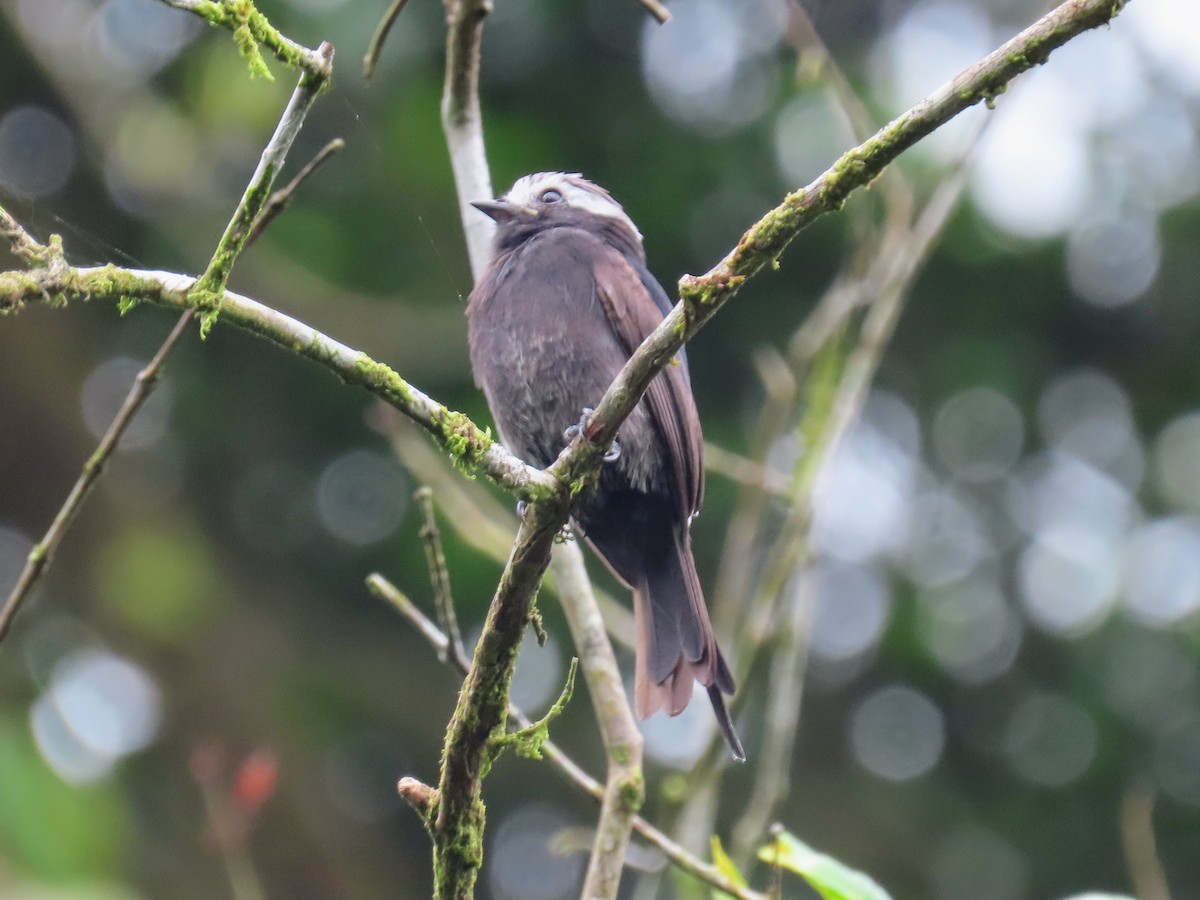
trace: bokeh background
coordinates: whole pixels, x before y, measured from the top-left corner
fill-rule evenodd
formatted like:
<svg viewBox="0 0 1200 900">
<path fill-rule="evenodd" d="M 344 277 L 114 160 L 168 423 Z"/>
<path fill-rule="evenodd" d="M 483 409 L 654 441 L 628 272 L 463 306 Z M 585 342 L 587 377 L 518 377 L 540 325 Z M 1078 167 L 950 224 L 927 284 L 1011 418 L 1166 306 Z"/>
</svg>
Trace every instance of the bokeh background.
<svg viewBox="0 0 1200 900">
<path fill-rule="evenodd" d="M 901 165 L 922 196 L 957 162 L 982 119 L 992 120 L 971 159 L 966 194 L 916 285 L 867 407 L 820 491 L 814 537 L 820 556 L 811 660 L 791 795 L 780 819 L 808 842 L 870 873 L 899 897 L 1020 899 L 1131 888 L 1119 828 L 1126 796 L 1154 798 L 1154 830 L 1174 897 L 1200 897 L 1200 201 L 1200 7 L 1189 0 L 1134 0 L 1113 26 L 1079 38 L 997 100 L 910 152 Z M 410 475 L 375 428 L 372 402 L 311 364 L 224 326 L 187 340 L 0 651 L 0 895 L 88 900 L 222 897 L 252 869 L 269 898 L 428 897 L 428 839 L 392 787 L 402 773 L 432 780 L 457 681 L 404 622 L 365 591 L 363 577 L 377 568 L 430 608 Z M 486 28 L 483 99 L 489 153 L 498 190 L 529 170 L 580 171 L 611 189 L 645 233 L 651 268 L 665 284 L 713 265 L 757 215 L 824 169 L 849 142 L 816 71 L 797 71 L 780 0 L 677 0 L 663 28 L 631 0 L 499 0 Z M 228 34 L 151 0 L 3 0 L 0 4 L 0 197 L 38 237 L 61 232 L 71 260 L 201 272 L 294 82 L 274 62 L 275 83 L 251 79 Z M 293 169 L 335 135 L 348 143 L 239 263 L 231 285 L 384 360 L 440 400 L 487 420 L 467 364 L 463 310 L 470 279 L 438 115 L 444 23 L 440 3 L 412 0 L 367 85 L 358 64 L 384 4 L 349 0 L 261 0 L 262 11 L 298 42 L 336 44 L 336 80 L 297 141 Z M 33 308 L 0 323 L 0 593 L 7 591 L 128 387 L 174 321 L 168 311 L 76 304 L 68 311 Z M 812 22 L 880 125 L 1045 11 L 1027 0 L 810 0 Z M 692 374 L 709 441 L 742 452 L 763 393 L 750 358 L 766 343 L 782 347 L 848 257 L 851 224 L 873 201 L 861 196 L 807 232 L 692 345 Z M 593 806 L 543 763 L 504 758 L 487 782 L 490 832 L 483 896 L 548 900 L 577 891 Z M 670 827 L 705 720 L 698 715 L 648 727 L 648 816 Z M 544 598 L 550 644 L 524 651 L 516 696 L 533 713 L 557 695 L 571 650 L 560 613 Z M 500 569 L 443 523 L 460 618 L 476 632 Z M 735 487 L 715 473 L 695 532 L 702 578 L 711 583 Z M 593 772 L 603 761 L 583 690 L 553 734 Z M 727 829 L 753 777 L 756 731 L 748 733 L 749 765 L 727 779 L 718 830 Z M 665 871 L 627 879 L 627 895 L 675 897 L 696 889 Z M 257 812 L 224 856 L 212 834 L 230 806 Z"/>
</svg>

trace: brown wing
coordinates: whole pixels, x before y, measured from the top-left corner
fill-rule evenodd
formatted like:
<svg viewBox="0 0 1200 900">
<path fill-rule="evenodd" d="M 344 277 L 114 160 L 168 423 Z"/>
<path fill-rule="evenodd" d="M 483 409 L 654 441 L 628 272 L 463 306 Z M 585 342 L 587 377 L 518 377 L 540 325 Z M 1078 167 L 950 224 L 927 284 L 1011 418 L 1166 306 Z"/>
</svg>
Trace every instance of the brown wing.
<svg viewBox="0 0 1200 900">
<path fill-rule="evenodd" d="M 651 416 L 664 440 L 671 459 L 681 501 L 681 515 L 684 522 L 700 508 L 704 486 L 702 433 L 685 362 L 680 356 L 666 366 L 652 382 L 645 396 Z M 653 276 L 638 271 L 625 255 L 606 246 L 594 263 L 597 293 L 620 339 L 630 355 L 665 317 L 645 286 L 645 279 L 653 280 Z"/>
</svg>

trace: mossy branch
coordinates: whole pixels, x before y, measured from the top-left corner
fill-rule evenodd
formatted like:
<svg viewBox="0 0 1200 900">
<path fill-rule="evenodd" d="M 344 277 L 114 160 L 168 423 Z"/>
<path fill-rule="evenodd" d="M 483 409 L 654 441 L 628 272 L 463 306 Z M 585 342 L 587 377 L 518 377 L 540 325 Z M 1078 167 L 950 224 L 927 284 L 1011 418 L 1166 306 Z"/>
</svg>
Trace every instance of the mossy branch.
<svg viewBox="0 0 1200 900">
<path fill-rule="evenodd" d="M 236 260 L 247 245 L 256 225 L 271 199 L 274 182 L 298 133 L 302 127 L 308 111 L 328 81 L 333 59 L 333 45 L 324 41 L 316 53 L 325 65 L 315 74 L 304 71 L 272 136 L 262 153 L 258 164 L 231 219 L 222 236 L 206 270 L 188 292 L 192 304 L 199 314 L 201 338 L 206 337 L 219 315 L 225 288 Z"/>
<path fill-rule="evenodd" d="M 482 473 L 521 499 L 532 500 L 559 493 L 554 479 L 514 457 L 464 415 L 448 409 L 407 382 L 391 368 L 289 316 L 242 295 L 226 290 L 220 300 L 222 322 L 241 328 L 326 367 L 348 384 L 361 386 L 399 410 L 428 431 L 462 468 Z M 126 299 L 182 310 L 198 310 L 190 292 L 195 279 L 189 275 L 159 271 L 126 269 L 110 265 L 102 267 L 63 267 L 61 271 L 45 268 L 0 273 L 0 314 L 17 312 L 27 303 L 65 304 L 68 297 L 116 302 Z"/>
<path fill-rule="evenodd" d="M 510 732 L 495 736 L 491 740 L 492 759 L 507 747 L 513 747 L 520 756 L 531 759 L 542 759 L 544 747 L 549 739 L 549 724 L 561 715 L 573 695 L 575 679 L 579 660 L 574 656 L 570 662 L 566 681 L 559 697 L 541 719 Z"/>
<path fill-rule="evenodd" d="M 231 30 L 239 51 L 249 66 L 251 75 L 273 80 L 259 49 L 264 48 L 285 65 L 305 72 L 312 77 L 327 82 L 331 74 L 331 53 L 327 56 L 319 50 L 315 51 L 298 44 L 281 34 L 254 5 L 253 0 L 159 0 L 170 7 L 190 12 L 204 19 L 214 26 Z"/>
<path fill-rule="evenodd" d="M 767 895 L 733 883 L 725 873 L 686 850 L 640 816 L 632 814 L 632 827 L 649 843 L 657 848 L 678 868 L 716 889 L 740 900 L 767 900 Z M 450 640 L 427 615 L 421 612 L 411 600 L 380 574 L 374 572 L 365 580 L 371 592 L 391 605 L 415 627 L 441 657 L 445 656 L 447 664 L 464 676 L 469 672 L 469 661 L 449 652 Z M 545 758 L 560 770 L 570 782 L 598 801 L 607 803 L 608 790 L 551 741 L 547 740 L 541 748 Z M 402 795 L 426 821 L 431 801 L 437 794 L 436 790 L 414 778 L 407 777 L 400 780 L 398 788 Z M 533 723 L 518 707 L 510 702 L 507 714 L 523 728 Z M 630 763 L 640 766 L 640 755 L 631 752 L 628 757 Z M 628 786 L 625 791 L 625 800 L 630 800 Z M 624 852 L 616 856 L 623 862 Z"/>
</svg>

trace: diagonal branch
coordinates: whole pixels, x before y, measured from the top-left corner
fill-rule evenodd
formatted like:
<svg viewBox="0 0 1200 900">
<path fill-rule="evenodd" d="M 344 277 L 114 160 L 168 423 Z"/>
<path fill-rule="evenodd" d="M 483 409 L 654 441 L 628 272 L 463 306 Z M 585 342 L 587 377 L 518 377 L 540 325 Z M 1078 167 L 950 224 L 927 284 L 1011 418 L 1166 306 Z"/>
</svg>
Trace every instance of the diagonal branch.
<svg viewBox="0 0 1200 900">
<path fill-rule="evenodd" d="M 288 184 L 272 193 L 254 222 L 246 241 L 246 248 L 254 243 L 265 230 L 287 207 L 299 187 L 321 167 L 331 156 L 345 148 L 345 141 L 339 137 L 331 140 L 307 163 L 300 170 Z"/>
<path fill-rule="evenodd" d="M 547 566 L 554 541 L 567 518 L 567 504 L 559 497 L 528 504 L 511 554 L 489 608 L 488 615 L 446 733 L 437 798 L 429 808 L 426 823 L 433 839 L 435 896 L 444 900 L 470 900 L 482 861 L 484 809 L 481 793 L 482 779 L 490 763 L 495 741 L 504 736 L 512 675 L 521 638 L 530 623 L 536 591 Z"/>
<path fill-rule="evenodd" d="M 464 414 L 448 409 L 405 381 L 392 369 L 289 316 L 245 296 L 226 290 L 220 302 L 222 321 L 265 338 L 327 368 L 348 384 L 359 385 L 398 409 L 430 433 L 467 472 L 481 472 L 518 497 L 529 500 L 558 490 L 552 478 L 512 456 Z M 14 312 L 29 302 L 49 302 L 59 306 L 68 296 L 113 301 L 144 301 L 180 310 L 196 309 L 189 292 L 195 280 L 192 276 L 160 271 L 127 269 L 113 266 L 66 268 L 59 273 L 48 269 L 0 273 L 0 313 Z"/>
<path fill-rule="evenodd" d="M 333 60 L 333 45 L 327 42 L 320 44 L 317 55 L 326 65 L 314 74 L 304 71 L 272 136 L 262 153 L 255 171 L 234 214 L 224 232 L 206 270 L 188 292 L 194 306 L 200 312 L 202 337 L 206 336 L 217 318 L 226 286 L 234 265 L 251 238 L 255 224 L 272 198 L 271 189 L 309 110 L 323 87 L 327 84 Z"/>
<path fill-rule="evenodd" d="M 193 314 L 189 311 L 183 314 L 149 363 L 137 375 L 134 384 L 95 450 L 84 465 L 79 476 L 43 538 L 33 547 L 17 580 L 0 611 L 0 643 L 4 640 L 16 615 L 38 579 L 49 566 L 53 554 L 77 515 L 108 460 L 136 414 L 153 391 L 167 357 L 181 338 Z"/>
<path fill-rule="evenodd" d="M 363 78 L 369 80 L 373 77 L 382 46 L 396 21 L 409 0 L 392 0 L 387 10 L 377 26 L 369 42 L 363 61 Z"/>
<path fill-rule="evenodd" d="M 422 486 L 413 495 L 421 510 L 423 521 L 419 534 L 424 547 L 433 590 L 435 606 L 442 629 L 449 641 L 448 650 L 457 659 L 465 659 L 465 651 L 460 632 L 449 580 L 449 574 L 440 533 L 437 524 L 432 491 L 428 486 Z M 446 662 L 446 656 L 442 653 L 440 661 Z"/>
</svg>

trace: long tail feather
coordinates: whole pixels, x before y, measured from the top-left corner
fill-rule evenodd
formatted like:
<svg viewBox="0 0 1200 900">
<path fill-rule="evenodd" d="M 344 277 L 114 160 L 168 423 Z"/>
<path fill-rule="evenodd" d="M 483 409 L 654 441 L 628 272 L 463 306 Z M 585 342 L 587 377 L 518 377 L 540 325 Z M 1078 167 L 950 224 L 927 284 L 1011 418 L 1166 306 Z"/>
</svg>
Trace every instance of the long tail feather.
<svg viewBox="0 0 1200 900">
<path fill-rule="evenodd" d="M 721 733 L 735 761 L 743 762 L 747 759 L 742 744 L 734 727 L 727 709 L 720 689 L 715 685 L 711 685 L 706 688 Z"/>
</svg>

